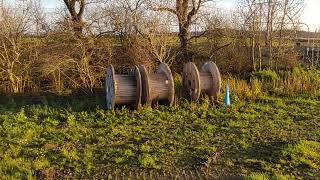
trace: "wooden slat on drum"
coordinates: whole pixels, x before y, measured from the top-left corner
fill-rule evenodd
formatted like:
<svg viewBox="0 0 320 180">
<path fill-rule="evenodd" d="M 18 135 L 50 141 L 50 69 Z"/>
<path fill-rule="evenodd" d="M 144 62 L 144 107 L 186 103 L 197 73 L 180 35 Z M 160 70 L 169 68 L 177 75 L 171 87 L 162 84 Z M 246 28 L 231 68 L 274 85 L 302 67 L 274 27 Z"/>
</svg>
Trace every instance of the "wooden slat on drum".
<svg viewBox="0 0 320 180">
<path fill-rule="evenodd" d="M 107 109 L 111 110 L 113 109 L 115 105 L 129 105 L 135 108 L 135 109 L 139 107 L 141 100 L 142 89 L 141 88 L 141 74 L 137 66 L 134 67 L 132 71 L 133 73 L 126 75 L 116 75 L 114 69 L 112 65 L 111 65 L 107 68 L 106 87 L 106 95 Z"/>
<path fill-rule="evenodd" d="M 175 92 L 174 89 L 174 82 L 172 74 L 170 68 L 165 64 L 161 64 L 156 72 L 157 73 L 151 73 L 149 74 L 146 69 L 143 65 L 139 67 L 141 73 L 142 81 L 142 103 L 145 104 L 157 103 L 161 102 L 163 104 L 171 106 L 173 105 Z"/>
<path fill-rule="evenodd" d="M 211 99 L 216 100 L 219 94 L 221 87 L 221 76 L 218 67 L 212 62 L 210 61 L 205 63 L 202 67 L 200 71 L 198 69 L 195 64 L 191 62 L 187 63 L 184 67 L 183 74 L 183 84 L 189 95 L 191 99 L 191 100 L 196 101 L 200 98 L 200 94 L 202 93 L 208 95 Z"/>
</svg>

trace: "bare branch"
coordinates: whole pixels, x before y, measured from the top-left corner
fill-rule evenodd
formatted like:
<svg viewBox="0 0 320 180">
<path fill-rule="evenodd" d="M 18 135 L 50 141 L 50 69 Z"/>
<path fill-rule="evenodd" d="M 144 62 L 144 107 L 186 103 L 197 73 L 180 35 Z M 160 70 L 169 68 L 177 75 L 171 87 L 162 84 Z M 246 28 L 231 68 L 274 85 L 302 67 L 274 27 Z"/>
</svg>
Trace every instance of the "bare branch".
<svg viewBox="0 0 320 180">
<path fill-rule="evenodd" d="M 207 33 L 207 30 L 206 30 L 202 32 L 198 35 L 191 36 L 188 40 L 189 41 L 193 39 L 202 37 L 203 36 Z"/>
<path fill-rule="evenodd" d="M 156 7 L 158 8 L 153 8 L 154 11 L 165 11 L 175 14 L 177 14 L 177 11 L 171 8 L 167 7 Z"/>
</svg>

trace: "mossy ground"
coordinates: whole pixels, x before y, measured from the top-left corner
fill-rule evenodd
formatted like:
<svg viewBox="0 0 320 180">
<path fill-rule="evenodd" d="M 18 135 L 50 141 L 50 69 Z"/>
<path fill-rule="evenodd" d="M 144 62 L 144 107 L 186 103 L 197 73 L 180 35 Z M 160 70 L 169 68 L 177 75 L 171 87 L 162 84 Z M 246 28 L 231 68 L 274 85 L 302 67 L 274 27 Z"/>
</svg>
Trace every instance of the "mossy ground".
<svg viewBox="0 0 320 180">
<path fill-rule="evenodd" d="M 233 105 L 229 108 L 222 105 L 213 105 L 205 99 L 197 103 L 190 103 L 181 97 L 173 108 L 161 106 L 155 109 L 144 107 L 137 111 L 131 111 L 124 108 L 111 112 L 105 110 L 103 96 L 91 97 L 92 96 L 70 97 L 57 96 L 37 105 L 30 105 L 35 101 L 27 98 L 15 98 L 1 103 L 0 110 L 0 178 L 28 178 L 85 177 L 107 177 L 108 173 L 119 172 L 124 173 L 140 171 L 169 172 L 173 170 L 191 171 L 195 170 L 214 177 L 245 177 L 250 179 L 269 178 L 315 178 L 320 177 L 320 96 L 300 95 L 291 97 L 263 96 L 251 101 L 240 100 L 232 96 Z"/>
</svg>

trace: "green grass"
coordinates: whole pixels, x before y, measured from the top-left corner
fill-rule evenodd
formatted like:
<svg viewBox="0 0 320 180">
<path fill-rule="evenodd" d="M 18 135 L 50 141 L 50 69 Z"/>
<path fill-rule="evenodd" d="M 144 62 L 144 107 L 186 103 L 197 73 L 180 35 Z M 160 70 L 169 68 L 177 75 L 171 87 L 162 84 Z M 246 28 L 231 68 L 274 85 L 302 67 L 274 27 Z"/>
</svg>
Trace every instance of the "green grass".
<svg viewBox="0 0 320 180">
<path fill-rule="evenodd" d="M 320 176 L 320 138 L 320 96 L 299 95 L 292 97 L 263 96 L 251 101 L 244 101 L 232 95 L 233 105 L 229 107 L 211 105 L 207 99 L 197 103 L 190 103 L 183 98 L 179 99 L 176 106 L 171 108 L 162 106 L 156 109 L 145 107 L 137 111 L 129 111 L 124 108 L 111 112 L 105 110 L 103 97 L 82 96 L 78 97 L 58 96 L 47 96 L 43 104 L 33 105 L 34 99 L 18 97 L 5 100 L 0 107 L 0 179 L 67 177 L 104 177 L 127 176 L 131 173 L 140 172 L 136 177 L 147 176 L 149 170 L 158 173 L 194 172 L 215 177 L 244 177 L 250 179 L 290 179 L 294 177 L 299 178 L 316 178 Z"/>
</svg>

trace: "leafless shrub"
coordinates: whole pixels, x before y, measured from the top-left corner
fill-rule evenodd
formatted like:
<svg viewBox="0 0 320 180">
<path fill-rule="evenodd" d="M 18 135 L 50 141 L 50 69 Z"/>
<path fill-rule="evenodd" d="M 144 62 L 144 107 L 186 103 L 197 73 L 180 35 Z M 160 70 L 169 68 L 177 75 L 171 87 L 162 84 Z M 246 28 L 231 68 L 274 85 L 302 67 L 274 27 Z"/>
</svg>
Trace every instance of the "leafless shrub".
<svg viewBox="0 0 320 180">
<path fill-rule="evenodd" d="M 103 86 L 105 71 L 105 67 L 112 62 L 118 71 L 123 71 L 135 64 L 143 64 L 152 69 L 158 62 L 164 62 L 170 65 L 178 72 L 183 62 L 191 60 L 199 62 L 210 60 L 216 61 L 222 72 L 242 74 L 252 70 L 260 70 L 264 68 L 289 69 L 299 64 L 297 55 L 290 46 L 299 24 L 299 15 L 304 0 L 275 0 L 270 3 L 260 0 L 245 0 L 239 1 L 239 11 L 235 13 L 223 13 L 215 8 L 215 3 L 210 10 L 208 0 L 186 0 L 166 1 L 158 0 L 154 1 L 144 0 L 64 0 L 64 4 L 56 11 L 56 15 L 47 19 L 46 13 L 39 0 L 28 0 L 2 7 L 0 19 L 0 88 L 5 91 L 16 93 L 27 91 L 50 90 L 61 92 L 67 89 L 81 89 L 92 92 L 94 88 Z M 188 48 L 187 53 L 180 53 Z"/>
<path fill-rule="evenodd" d="M 30 19 L 30 7 L 28 4 L 27 6 L 7 7 L 2 7 L 2 16 L 0 22 L 1 29 L 0 30 L 0 78 L 4 85 L 4 89 L 9 89 L 9 91 L 14 93 L 23 92 L 26 87 L 30 81 L 30 68 L 32 63 L 32 59 L 23 55 L 23 52 L 28 51 L 24 43 L 26 44 L 24 34 L 27 30 Z M 7 84 L 10 87 L 6 87 Z"/>
</svg>

